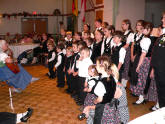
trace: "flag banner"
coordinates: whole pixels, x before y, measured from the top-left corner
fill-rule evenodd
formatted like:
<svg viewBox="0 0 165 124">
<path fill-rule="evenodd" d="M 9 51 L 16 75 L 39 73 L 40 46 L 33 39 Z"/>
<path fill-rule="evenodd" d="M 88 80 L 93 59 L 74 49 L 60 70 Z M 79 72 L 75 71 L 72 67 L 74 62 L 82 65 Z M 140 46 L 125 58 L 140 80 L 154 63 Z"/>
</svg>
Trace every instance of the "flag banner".
<svg viewBox="0 0 165 124">
<path fill-rule="evenodd" d="M 78 0 L 73 0 L 72 5 L 72 11 L 73 15 L 78 16 Z"/>
<path fill-rule="evenodd" d="M 81 7 L 80 14 L 80 18 L 84 23 L 85 21 L 85 17 L 86 5 L 86 0 L 81 0 Z"/>
</svg>

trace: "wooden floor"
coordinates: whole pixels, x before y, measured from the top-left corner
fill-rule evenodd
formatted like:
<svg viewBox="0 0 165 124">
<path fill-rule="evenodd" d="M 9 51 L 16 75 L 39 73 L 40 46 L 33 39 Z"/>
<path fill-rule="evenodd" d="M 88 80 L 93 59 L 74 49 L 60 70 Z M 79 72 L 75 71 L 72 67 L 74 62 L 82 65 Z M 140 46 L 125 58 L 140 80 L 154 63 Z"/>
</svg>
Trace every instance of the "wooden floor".
<svg viewBox="0 0 165 124">
<path fill-rule="evenodd" d="M 31 84 L 20 94 L 14 93 L 13 96 L 13 100 L 15 111 L 16 113 L 20 113 L 25 111 L 28 107 L 32 107 L 34 110 L 34 112 L 28 123 L 31 124 L 85 124 L 85 120 L 83 121 L 79 121 L 76 116 L 80 113 L 79 108 L 75 103 L 73 99 L 67 94 L 64 91 L 65 88 L 60 88 L 60 89 L 56 87 L 56 79 L 52 80 L 48 79 L 49 78 L 44 75 L 47 73 L 47 68 L 43 67 L 45 66 L 37 65 L 39 66 L 26 66 L 25 69 L 31 74 L 35 77 L 39 77 L 41 79 Z M 129 91 L 127 91 L 128 103 L 130 115 L 130 120 L 150 112 L 149 109 L 155 103 L 148 103 L 144 105 L 142 105 L 136 106 L 131 104 L 137 99 L 131 96 L 130 97 Z M 4 85 L 6 86 L 0 86 L 0 112 L 12 112 L 12 111 L 9 106 L 9 99 L 8 86 Z"/>
</svg>

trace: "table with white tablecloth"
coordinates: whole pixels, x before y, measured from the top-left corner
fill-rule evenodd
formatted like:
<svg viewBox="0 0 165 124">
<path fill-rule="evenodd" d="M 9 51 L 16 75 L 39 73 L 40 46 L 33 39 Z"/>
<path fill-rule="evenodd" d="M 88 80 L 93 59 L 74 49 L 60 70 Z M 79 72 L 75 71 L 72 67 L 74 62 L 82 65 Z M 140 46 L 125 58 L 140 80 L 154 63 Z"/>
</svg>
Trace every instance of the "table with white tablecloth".
<svg viewBox="0 0 165 124">
<path fill-rule="evenodd" d="M 23 52 L 30 49 L 33 49 L 39 46 L 39 44 L 29 43 L 25 43 L 23 44 L 13 44 L 9 45 L 9 47 L 13 52 L 13 57 L 16 58 Z"/>
</svg>

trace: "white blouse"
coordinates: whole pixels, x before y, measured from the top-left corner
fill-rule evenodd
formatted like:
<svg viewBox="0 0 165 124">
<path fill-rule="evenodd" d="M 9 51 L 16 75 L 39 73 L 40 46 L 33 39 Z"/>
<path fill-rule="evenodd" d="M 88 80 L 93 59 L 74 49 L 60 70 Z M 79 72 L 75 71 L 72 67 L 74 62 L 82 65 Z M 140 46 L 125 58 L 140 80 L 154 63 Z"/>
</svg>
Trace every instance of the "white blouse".
<svg viewBox="0 0 165 124">
<path fill-rule="evenodd" d="M 106 92 L 106 90 L 102 82 L 100 81 L 99 81 L 94 90 L 94 93 L 98 96 L 103 97 Z"/>
<path fill-rule="evenodd" d="M 81 61 L 77 61 L 76 66 L 78 69 L 78 75 L 81 77 L 89 77 L 88 72 L 88 70 L 89 66 L 93 64 L 92 60 L 90 58 L 86 58 Z"/>
<path fill-rule="evenodd" d="M 0 62 L 6 63 L 5 62 L 6 58 L 10 57 L 5 53 L 4 52 L 0 52 Z"/>
<path fill-rule="evenodd" d="M 148 53 L 149 48 L 151 44 L 151 40 L 149 38 L 145 37 L 143 37 L 143 38 L 140 42 L 140 46 L 142 49 L 143 54 L 144 53 Z"/>
<path fill-rule="evenodd" d="M 126 43 L 129 44 L 132 42 L 133 42 L 134 37 L 134 33 L 131 32 L 128 36 L 126 40 Z M 128 31 L 125 31 L 124 35 L 127 35 L 128 34 L 130 30 L 126 30 Z"/>
</svg>

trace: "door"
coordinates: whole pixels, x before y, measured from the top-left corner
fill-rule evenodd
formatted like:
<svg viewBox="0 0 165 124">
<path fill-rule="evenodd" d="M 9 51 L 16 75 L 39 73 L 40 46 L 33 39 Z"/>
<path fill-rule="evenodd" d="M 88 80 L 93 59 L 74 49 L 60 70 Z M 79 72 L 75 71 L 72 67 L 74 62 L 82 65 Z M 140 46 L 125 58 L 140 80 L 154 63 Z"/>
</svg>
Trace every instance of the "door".
<svg viewBox="0 0 165 124">
<path fill-rule="evenodd" d="M 38 34 L 47 33 L 48 23 L 48 19 L 46 18 L 22 18 L 22 22 L 21 20 L 22 24 L 22 34 L 33 33 L 34 32 Z"/>
</svg>

